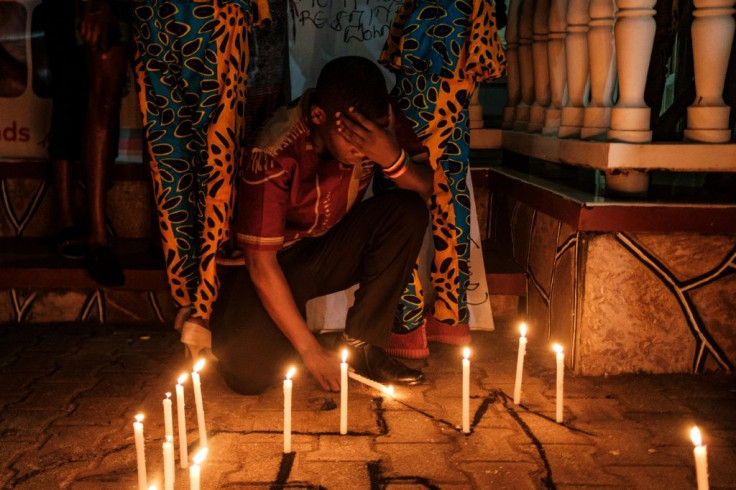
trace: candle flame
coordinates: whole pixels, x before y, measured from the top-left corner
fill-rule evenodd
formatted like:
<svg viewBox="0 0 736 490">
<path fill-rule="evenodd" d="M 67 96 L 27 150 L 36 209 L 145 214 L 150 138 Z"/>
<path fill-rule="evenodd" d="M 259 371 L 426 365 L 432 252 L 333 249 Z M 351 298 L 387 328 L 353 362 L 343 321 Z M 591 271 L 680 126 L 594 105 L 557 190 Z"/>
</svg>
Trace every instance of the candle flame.
<svg viewBox="0 0 736 490">
<path fill-rule="evenodd" d="M 295 373 L 296 370 L 294 366 L 290 367 L 286 374 L 286 379 L 289 380 L 292 378 Z"/>
<path fill-rule="evenodd" d="M 173 435 L 166 435 L 165 438 L 167 440 L 165 441 L 173 444 Z"/>
<path fill-rule="evenodd" d="M 520 331 L 521 337 L 525 337 L 527 332 L 527 326 L 525 322 L 522 322 L 520 325 Z"/>
<path fill-rule="evenodd" d="M 153 485 L 149 486 L 148 490 L 157 490 L 157 486 L 156 485 Z"/>
<path fill-rule="evenodd" d="M 384 389 L 386 395 L 393 396 L 395 393 L 395 389 L 391 384 Z"/>
<path fill-rule="evenodd" d="M 464 347 L 463 353 L 464 359 L 468 359 L 470 355 L 470 350 L 467 346 L 465 349 Z"/>
<path fill-rule="evenodd" d="M 189 374 L 185 373 L 178 378 L 177 383 L 181 385 L 182 384 L 188 379 L 188 375 Z"/>
<path fill-rule="evenodd" d="M 198 372 L 204 367 L 205 363 L 205 359 L 200 359 L 193 367 L 193 372 Z"/>
<path fill-rule="evenodd" d="M 690 436 L 694 445 L 697 447 L 702 446 L 702 438 L 701 433 L 698 427 L 694 426 L 690 432 Z"/>
<path fill-rule="evenodd" d="M 558 353 L 562 353 L 563 351 L 563 347 L 559 344 L 554 344 L 553 349 L 554 351 Z"/>
<path fill-rule="evenodd" d="M 171 392 L 166 392 L 165 395 L 167 399 L 170 399 L 171 397 Z"/>
<path fill-rule="evenodd" d="M 348 355 L 348 351 L 347 349 L 343 349 L 342 352 L 342 361 L 344 364 L 347 360 Z"/>
<path fill-rule="evenodd" d="M 135 421 L 139 423 L 143 421 L 144 417 L 144 415 L 142 414 L 139 414 L 135 415 Z"/>
<path fill-rule="evenodd" d="M 199 465 L 204 461 L 206 457 L 208 452 L 208 448 L 204 447 L 199 450 L 193 457 L 193 461 L 195 465 Z"/>
</svg>

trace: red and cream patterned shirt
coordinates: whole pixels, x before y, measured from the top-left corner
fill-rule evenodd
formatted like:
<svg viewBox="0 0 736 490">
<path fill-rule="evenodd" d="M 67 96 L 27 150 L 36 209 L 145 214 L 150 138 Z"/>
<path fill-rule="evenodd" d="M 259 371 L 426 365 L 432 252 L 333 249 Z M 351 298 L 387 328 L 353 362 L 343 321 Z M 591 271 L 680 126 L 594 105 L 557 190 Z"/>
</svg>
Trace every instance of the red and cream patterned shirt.
<svg viewBox="0 0 736 490">
<path fill-rule="evenodd" d="M 362 199 L 370 182 L 375 163 L 367 162 L 352 166 L 333 160 L 320 159 L 312 147 L 307 112 L 303 106 L 279 109 L 259 135 L 258 139 L 244 168 L 239 193 L 239 204 L 236 229 L 238 243 L 245 248 L 255 250 L 279 250 L 292 244 L 302 238 L 318 236 L 324 233 L 337 223 L 351 208 L 354 204 Z M 412 154 L 425 150 L 416 136 L 411 132 L 410 143 L 402 147 L 415 149 Z"/>
</svg>

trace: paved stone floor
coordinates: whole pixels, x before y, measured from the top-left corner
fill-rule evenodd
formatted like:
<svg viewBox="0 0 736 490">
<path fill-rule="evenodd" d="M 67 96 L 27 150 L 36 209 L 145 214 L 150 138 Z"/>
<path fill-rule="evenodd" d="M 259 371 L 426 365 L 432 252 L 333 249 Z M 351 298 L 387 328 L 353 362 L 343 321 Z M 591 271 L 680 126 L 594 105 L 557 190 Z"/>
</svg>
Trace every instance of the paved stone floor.
<svg viewBox="0 0 736 490">
<path fill-rule="evenodd" d="M 427 385 L 398 389 L 394 400 L 351 381 L 349 435 L 339 436 L 339 395 L 322 392 L 303 370 L 295 376 L 293 406 L 293 453 L 282 455 L 283 400 L 279 386 L 260 396 L 243 397 L 230 392 L 212 366 L 204 367 L 202 383 L 210 453 L 202 468 L 203 488 L 325 488 L 335 489 L 496 488 L 696 488 L 690 427 L 700 425 L 708 450 L 711 488 L 736 488 L 736 381 L 733 375 L 632 375 L 603 378 L 565 377 L 565 424 L 555 424 L 555 386 L 554 357 L 544 339 L 531 335 L 525 369 L 522 405 L 516 406 L 511 402 L 518 335 L 507 325 L 498 325 L 496 332 L 474 332 L 471 371 L 471 434 L 463 435 L 458 429 L 461 419 L 461 354 L 456 347 L 433 345 L 430 359 L 414 362 L 429 376 Z M 134 415 L 143 411 L 149 480 L 162 488 L 163 397 L 186 367 L 175 333 L 156 325 L 147 329 L 107 325 L 24 325 L 0 326 L 0 487 L 37 489 L 70 488 L 78 489 L 137 488 L 136 461 L 132 424 Z M 187 385 L 189 456 L 198 448 L 198 435 L 191 385 Z M 176 468 L 176 488 L 189 488 L 188 471 Z"/>
</svg>

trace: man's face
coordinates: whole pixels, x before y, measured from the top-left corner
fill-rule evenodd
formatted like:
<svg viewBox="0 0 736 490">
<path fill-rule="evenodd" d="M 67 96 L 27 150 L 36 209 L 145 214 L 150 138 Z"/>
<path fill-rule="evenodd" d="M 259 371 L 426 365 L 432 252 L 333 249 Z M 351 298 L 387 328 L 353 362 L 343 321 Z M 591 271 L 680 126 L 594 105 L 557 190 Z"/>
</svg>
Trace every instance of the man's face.
<svg viewBox="0 0 736 490">
<path fill-rule="evenodd" d="M 317 137 L 320 141 L 315 145 L 319 155 L 324 158 L 331 157 L 345 164 L 352 165 L 356 165 L 363 162 L 367 159 L 364 153 L 360 151 L 339 132 L 334 112 L 330 114 L 318 107 L 316 116 L 314 107 L 312 113 L 312 120 L 315 124 Z M 381 121 L 376 121 L 377 124 L 384 126 L 388 124 L 388 117 Z"/>
<path fill-rule="evenodd" d="M 327 153 L 337 160 L 345 164 L 352 165 L 356 165 L 361 163 L 366 159 L 365 155 L 348 142 L 338 130 L 334 113 L 328 117 L 327 122 L 321 125 L 319 133 L 322 138 L 325 147 L 323 153 Z"/>
</svg>

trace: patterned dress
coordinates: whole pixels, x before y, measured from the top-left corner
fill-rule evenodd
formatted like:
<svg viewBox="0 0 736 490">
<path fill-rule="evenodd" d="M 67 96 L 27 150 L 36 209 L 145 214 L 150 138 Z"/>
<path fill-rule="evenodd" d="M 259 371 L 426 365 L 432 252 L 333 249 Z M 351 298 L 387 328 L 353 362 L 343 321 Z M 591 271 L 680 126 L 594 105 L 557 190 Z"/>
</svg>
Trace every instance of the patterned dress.
<svg viewBox="0 0 736 490">
<path fill-rule="evenodd" d="M 135 67 L 140 104 L 149 152 L 154 191 L 171 293 L 179 306 L 192 308 L 193 316 L 208 319 L 218 292 L 215 258 L 219 245 L 227 239 L 234 196 L 234 181 L 241 155 L 247 71 L 249 60 L 248 37 L 252 28 L 268 18 L 269 10 L 265 0 L 257 4 L 248 0 L 201 0 L 191 1 L 133 0 L 133 31 L 136 47 Z"/>
<path fill-rule="evenodd" d="M 431 270 L 431 281 L 436 293 L 432 313 L 437 319 L 450 325 L 467 324 L 469 320 L 466 296 L 469 274 L 470 197 L 466 181 L 469 151 L 468 104 L 478 82 L 487 81 L 503 76 L 505 69 L 505 58 L 496 27 L 494 5 L 491 0 L 405 0 L 397 15 L 381 57 L 381 62 L 396 72 L 396 85 L 392 93 L 429 152 L 434 171 L 433 196 L 430 205 L 435 254 Z M 416 269 L 403 295 L 398 309 L 396 331 L 411 331 L 421 326 L 425 304 Z"/>
</svg>

